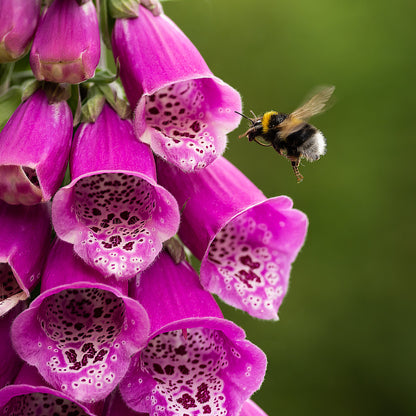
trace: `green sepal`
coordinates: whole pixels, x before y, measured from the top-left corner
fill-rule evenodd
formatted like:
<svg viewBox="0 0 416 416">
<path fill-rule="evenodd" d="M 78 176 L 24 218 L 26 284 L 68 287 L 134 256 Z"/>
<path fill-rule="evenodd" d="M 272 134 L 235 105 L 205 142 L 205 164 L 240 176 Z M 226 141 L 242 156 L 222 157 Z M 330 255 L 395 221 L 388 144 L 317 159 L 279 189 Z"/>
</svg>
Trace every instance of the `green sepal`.
<svg viewBox="0 0 416 416">
<path fill-rule="evenodd" d="M 173 260 L 175 264 L 179 264 L 183 261 L 187 260 L 184 248 L 184 245 L 177 238 L 173 237 L 163 243 L 163 247 L 169 254 Z"/>
<path fill-rule="evenodd" d="M 140 1 L 138 0 L 108 0 L 108 7 L 110 15 L 113 19 L 120 18 L 134 18 L 138 17 L 139 13 L 139 9 Z"/>
<path fill-rule="evenodd" d="M 38 90 L 41 86 L 41 82 L 35 79 L 25 81 L 23 85 L 22 101 L 26 100 Z"/>
<path fill-rule="evenodd" d="M 128 119 L 132 117 L 132 112 L 130 106 L 127 101 L 121 98 L 119 93 L 111 86 L 107 84 L 95 85 L 99 90 L 105 97 L 107 101 L 116 112 L 121 119 Z"/>
<path fill-rule="evenodd" d="M 92 97 L 88 99 L 82 107 L 81 112 L 81 123 L 94 123 L 98 117 L 101 113 L 105 103 L 106 99 L 104 95 L 97 91 L 96 91 Z"/>
<path fill-rule="evenodd" d="M 0 96 L 0 132 L 16 109 L 20 104 L 22 100 L 22 87 L 15 86 L 8 89 L 5 93 Z"/>
<path fill-rule="evenodd" d="M 118 60 L 116 64 L 117 68 L 117 73 L 115 74 L 108 69 L 107 68 L 105 69 L 97 68 L 96 72 L 93 78 L 91 78 L 87 81 L 88 83 L 101 84 L 103 83 L 108 84 L 113 82 L 117 80 L 119 76 L 119 67 Z"/>
</svg>

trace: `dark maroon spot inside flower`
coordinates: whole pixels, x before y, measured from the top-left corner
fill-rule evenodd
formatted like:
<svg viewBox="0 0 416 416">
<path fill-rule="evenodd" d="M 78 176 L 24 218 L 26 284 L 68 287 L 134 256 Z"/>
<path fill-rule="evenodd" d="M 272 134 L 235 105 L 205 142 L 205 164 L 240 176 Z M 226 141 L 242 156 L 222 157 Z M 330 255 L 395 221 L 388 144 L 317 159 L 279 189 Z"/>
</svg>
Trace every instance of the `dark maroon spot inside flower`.
<svg viewBox="0 0 416 416">
<path fill-rule="evenodd" d="M 170 375 L 174 374 L 174 366 L 170 365 L 166 365 L 164 369 L 165 370 L 165 374 Z"/>
<path fill-rule="evenodd" d="M 102 214 L 100 210 L 97 208 L 93 208 L 92 213 L 94 214 L 92 215 L 98 216 Z"/>
<path fill-rule="evenodd" d="M 187 353 L 185 345 L 182 345 L 177 348 L 175 348 L 175 353 L 178 355 L 185 355 Z"/>
<path fill-rule="evenodd" d="M 253 262 L 250 256 L 248 255 L 240 257 L 240 259 L 241 263 L 251 268 L 251 269 L 255 269 L 260 267 L 260 263 L 258 262 Z"/>
<path fill-rule="evenodd" d="M 247 271 L 245 270 L 241 270 L 235 275 L 249 288 L 253 288 L 253 285 L 249 282 L 255 282 L 260 283 L 262 279 L 251 270 Z"/>
<path fill-rule="evenodd" d="M 94 318 L 98 318 L 102 316 L 103 312 L 103 307 L 98 307 L 94 309 L 93 314 Z"/>
<path fill-rule="evenodd" d="M 203 414 L 210 414 L 211 412 L 211 407 L 209 405 L 205 405 L 204 407 L 203 405 Z"/>
<path fill-rule="evenodd" d="M 152 107 L 148 110 L 149 112 L 149 113 L 154 115 L 159 114 L 159 111 L 157 107 Z"/>
<path fill-rule="evenodd" d="M 185 375 L 189 374 L 189 369 L 184 365 L 180 365 L 178 368 L 181 373 Z"/>
<path fill-rule="evenodd" d="M 154 365 L 153 363 L 153 367 L 154 371 L 160 374 L 164 374 L 164 372 L 162 368 L 159 364 L 155 363 Z"/>
<path fill-rule="evenodd" d="M 75 363 L 76 361 L 77 356 L 75 351 L 74 349 L 70 349 L 70 350 L 65 351 L 65 354 L 67 358 L 70 363 Z"/>
<path fill-rule="evenodd" d="M 199 403 L 205 403 L 210 400 L 210 395 L 208 390 L 208 386 L 206 383 L 202 383 L 197 389 L 198 391 L 196 395 L 196 397 Z"/>
<path fill-rule="evenodd" d="M 111 237 L 110 237 L 109 241 L 111 242 L 113 247 L 115 247 L 119 245 L 122 241 L 122 238 L 120 236 L 116 235 Z"/>
<path fill-rule="evenodd" d="M 190 126 L 192 130 L 196 133 L 200 131 L 201 129 L 200 123 L 198 121 L 194 121 L 191 126 Z"/>
<path fill-rule="evenodd" d="M 133 249 L 134 243 L 133 241 L 127 243 L 121 248 L 127 251 L 131 251 Z"/>
<path fill-rule="evenodd" d="M 109 351 L 105 349 L 101 349 L 98 353 L 94 360 L 93 359 L 93 363 L 95 363 L 99 361 L 103 361 L 103 360 L 105 356 L 108 352 Z"/>
<path fill-rule="evenodd" d="M 132 216 L 128 221 L 128 224 L 131 225 L 132 225 L 138 222 L 139 220 L 140 219 L 136 216 Z"/>
<path fill-rule="evenodd" d="M 127 220 L 129 218 L 130 212 L 128 211 L 124 211 L 120 213 L 120 217 L 124 220 Z"/>
<path fill-rule="evenodd" d="M 196 407 L 196 405 L 195 400 L 188 394 L 186 393 L 182 395 L 183 396 L 176 401 L 181 404 L 185 409 L 190 409 L 188 408 Z"/>
</svg>

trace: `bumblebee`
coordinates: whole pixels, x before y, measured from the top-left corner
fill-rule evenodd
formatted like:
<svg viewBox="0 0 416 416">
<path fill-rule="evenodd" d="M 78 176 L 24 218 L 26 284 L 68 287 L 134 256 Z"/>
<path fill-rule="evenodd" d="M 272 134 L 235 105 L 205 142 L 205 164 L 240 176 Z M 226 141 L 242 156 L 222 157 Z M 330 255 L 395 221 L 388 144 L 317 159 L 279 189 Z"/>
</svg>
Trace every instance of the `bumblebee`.
<svg viewBox="0 0 416 416">
<path fill-rule="evenodd" d="M 258 117 L 253 114 L 254 118 L 251 119 L 243 114 L 236 112 L 251 122 L 251 127 L 239 138 L 247 137 L 249 141 L 255 141 L 259 144 L 267 147 L 272 146 L 281 155 L 287 158 L 290 162 L 298 182 L 302 182 L 303 178 L 298 168 L 302 157 L 311 162 L 319 159 L 326 151 L 326 140 L 321 131 L 307 122 L 309 118 L 323 112 L 335 88 L 334 86 L 322 88 L 299 108 L 289 114 L 270 111 Z M 258 140 L 258 138 L 264 139 L 264 142 Z"/>
</svg>

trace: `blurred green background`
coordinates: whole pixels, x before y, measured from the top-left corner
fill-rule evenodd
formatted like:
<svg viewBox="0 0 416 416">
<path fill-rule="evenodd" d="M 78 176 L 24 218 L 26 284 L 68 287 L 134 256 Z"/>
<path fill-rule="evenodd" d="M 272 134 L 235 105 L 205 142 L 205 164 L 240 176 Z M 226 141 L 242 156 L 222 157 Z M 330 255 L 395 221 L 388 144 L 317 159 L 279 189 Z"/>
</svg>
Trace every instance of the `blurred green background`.
<svg viewBox="0 0 416 416">
<path fill-rule="evenodd" d="M 165 12 L 176 22 L 200 50 L 213 72 L 239 90 L 243 98 L 245 112 L 252 110 L 258 114 L 273 109 L 286 112 L 293 111 L 313 88 L 320 85 L 336 85 L 336 104 L 326 113 L 312 120 L 328 139 L 328 154 L 313 165 L 304 161 L 301 171 L 306 179 L 298 185 L 288 162 L 273 151 L 237 137 L 248 128 L 245 120 L 230 136 L 226 156 L 269 196 L 285 194 L 293 198 L 295 207 L 308 213 L 310 224 L 307 240 L 292 269 L 290 289 L 279 312 L 280 322 L 265 322 L 256 320 L 241 312 L 224 307 L 225 315 L 245 328 L 249 338 L 267 353 L 269 361 L 265 383 L 253 399 L 270 415 L 416 415 L 415 376 L 416 372 L 415 297 L 415 177 L 413 171 L 415 145 L 415 29 L 416 3 L 412 1 L 262 0 L 178 0 L 164 3 Z"/>
</svg>

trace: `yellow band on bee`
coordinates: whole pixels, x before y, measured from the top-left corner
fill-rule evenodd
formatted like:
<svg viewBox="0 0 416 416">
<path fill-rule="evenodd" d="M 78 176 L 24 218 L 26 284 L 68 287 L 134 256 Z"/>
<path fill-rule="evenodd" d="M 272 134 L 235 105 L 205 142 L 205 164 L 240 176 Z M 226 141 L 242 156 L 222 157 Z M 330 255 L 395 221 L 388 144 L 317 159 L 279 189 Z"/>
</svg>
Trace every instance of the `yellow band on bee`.
<svg viewBox="0 0 416 416">
<path fill-rule="evenodd" d="M 269 129 L 270 118 L 274 115 L 276 115 L 279 113 L 275 111 L 269 111 L 264 114 L 262 118 L 262 123 L 263 133 L 267 133 L 267 132 Z"/>
</svg>

